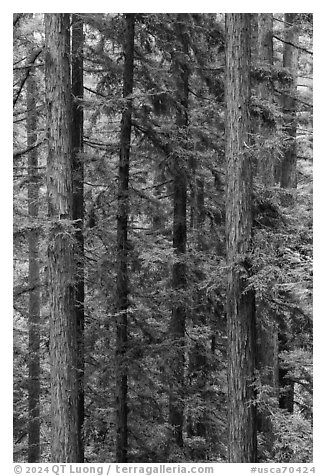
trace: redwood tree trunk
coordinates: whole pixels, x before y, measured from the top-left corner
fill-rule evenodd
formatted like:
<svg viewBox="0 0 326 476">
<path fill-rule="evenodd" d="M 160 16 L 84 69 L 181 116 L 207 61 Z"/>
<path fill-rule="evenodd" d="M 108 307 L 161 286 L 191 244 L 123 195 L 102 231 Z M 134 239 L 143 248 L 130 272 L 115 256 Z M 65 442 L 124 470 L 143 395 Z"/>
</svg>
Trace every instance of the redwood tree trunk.
<svg viewBox="0 0 326 476">
<path fill-rule="evenodd" d="M 256 461 L 256 421 L 253 384 L 255 367 L 255 308 L 253 291 L 245 291 L 248 283 L 246 277 L 250 271 L 249 259 L 245 256 L 250 250 L 252 222 L 252 179 L 250 157 L 247 150 L 249 142 L 250 58 L 250 14 L 226 14 L 226 159 L 227 163 L 226 218 L 227 259 L 228 268 L 227 289 L 228 351 L 228 376 L 229 422 L 228 439 L 229 461 L 236 463 Z"/>
<path fill-rule="evenodd" d="M 75 237 L 74 228 L 72 224 L 73 216 L 72 142 L 72 115 L 70 77 L 70 14 L 45 14 L 45 37 L 46 45 L 45 70 L 48 138 L 47 183 L 50 226 L 48 240 L 48 269 L 50 320 L 50 356 L 51 378 L 52 462 L 78 462 L 80 441 L 78 419 L 78 350 L 76 317 L 75 274 L 76 270 L 74 257 L 75 251 L 74 243 Z"/>
<path fill-rule="evenodd" d="M 263 301 L 256 301 L 257 317 L 257 368 L 259 372 L 261 383 L 264 387 L 268 386 L 276 395 L 278 386 L 277 367 L 277 357 L 278 353 L 277 330 L 276 325 L 273 321 L 274 315 L 266 316 L 265 305 Z M 275 152 L 270 148 L 265 145 L 269 138 L 273 136 L 274 132 L 273 127 L 269 124 L 260 119 L 257 125 L 257 131 L 256 139 L 259 150 L 259 160 L 257 170 L 260 181 L 266 187 L 273 187 L 275 184 Z M 268 68 L 273 65 L 273 13 L 257 14 L 258 33 L 256 38 L 257 44 L 257 61 L 261 67 Z M 257 415 L 257 422 L 258 430 L 264 434 L 265 444 L 266 449 L 271 450 L 273 445 L 274 440 L 271 421 L 269 412 L 262 408 Z M 272 102 L 272 91 L 269 83 L 263 82 L 257 86 L 257 94 L 262 101 L 267 101 Z"/>
<path fill-rule="evenodd" d="M 36 224 L 33 224 L 28 236 L 29 256 L 29 349 L 28 361 L 29 373 L 28 396 L 29 403 L 28 434 L 28 462 L 35 463 L 40 461 L 40 326 L 40 277 L 39 254 L 39 235 L 38 230 L 34 228 Z M 38 218 L 39 206 L 38 152 L 36 147 L 28 153 L 28 175 L 29 179 L 28 188 L 28 212 L 31 220 Z M 36 82 L 33 72 L 30 73 L 27 83 L 27 146 L 30 147 L 37 142 L 37 132 L 36 97 L 37 93 Z"/>
<path fill-rule="evenodd" d="M 271 148 L 266 148 L 265 143 L 273 134 L 273 130 L 271 130 L 271 126 L 261 120 L 259 124 L 259 142 L 261 146 L 259 156 L 258 173 L 261 178 L 264 185 L 270 187 L 274 186 L 275 178 L 274 165 L 274 156 L 276 155 Z M 258 15 L 258 60 L 262 66 L 269 67 L 273 65 L 273 13 L 263 13 Z M 265 82 L 258 85 L 258 95 L 262 100 L 271 101 L 272 92 L 270 85 Z"/>
<path fill-rule="evenodd" d="M 187 206 L 187 192 L 186 165 L 183 158 L 175 154 L 174 160 L 173 195 L 173 247 L 175 258 L 172 270 L 172 287 L 175 292 L 169 329 L 172 342 L 173 350 L 171 357 L 170 374 L 169 415 L 169 420 L 172 430 L 172 438 L 178 447 L 183 447 L 184 391 L 184 375 L 185 353 L 184 347 L 186 312 L 183 293 L 186 288 L 186 269 L 185 258 L 187 238 L 186 212 Z M 181 44 L 180 51 L 174 53 L 174 65 L 177 82 L 177 104 L 176 123 L 180 136 L 184 140 L 187 134 L 188 118 L 188 91 L 189 71 L 186 63 L 187 43 L 184 33 L 184 14 L 178 14 L 176 25 L 176 32 Z"/>
<path fill-rule="evenodd" d="M 285 91 L 283 98 L 284 130 L 288 136 L 285 149 L 282 163 L 280 184 L 283 189 L 295 189 L 297 186 L 297 160 L 296 137 L 297 124 L 296 115 L 296 103 L 298 60 L 298 49 L 288 43 L 298 44 L 298 26 L 295 24 L 297 13 L 285 13 L 285 27 L 284 38 L 287 43 L 284 43 L 283 58 L 283 66 L 289 70 L 292 75 L 292 82 Z M 279 404 L 280 408 L 288 410 L 291 414 L 293 411 L 294 389 L 293 381 L 287 377 L 287 370 L 280 365 L 279 372 L 279 381 L 280 391 Z M 290 351 L 290 346 L 287 335 L 286 323 L 284 321 L 279 332 L 280 351 Z M 293 203 L 293 197 L 284 195 L 283 205 L 291 207 Z"/>
<path fill-rule="evenodd" d="M 296 114 L 297 73 L 298 69 L 298 49 L 290 44 L 298 44 L 298 27 L 295 25 L 296 13 L 285 13 L 285 27 L 284 38 L 285 40 L 283 54 L 283 66 L 288 69 L 292 76 L 292 82 L 285 91 L 283 98 L 283 111 L 285 119 L 284 130 L 288 136 L 285 147 L 281 173 L 281 188 L 296 188 L 297 184 L 297 164 L 296 141 L 296 131 L 297 127 Z"/>
<path fill-rule="evenodd" d="M 127 98 L 121 121 L 119 169 L 118 174 L 118 202 L 117 225 L 117 278 L 116 301 L 117 322 L 116 333 L 116 462 L 127 463 L 128 441 L 128 427 L 127 423 L 128 407 L 127 397 L 128 391 L 128 381 L 126 355 L 128 342 L 128 297 L 129 293 L 128 272 L 128 228 L 129 206 L 129 164 L 131 133 L 132 101 L 129 97 L 133 91 L 134 57 L 135 14 L 125 14 L 125 31 L 124 54 L 125 60 L 123 78 L 123 97 Z"/>
<path fill-rule="evenodd" d="M 79 462 L 84 462 L 84 456 L 83 431 L 84 417 L 84 298 L 84 239 L 83 234 L 84 212 L 84 170 L 82 154 L 83 150 L 83 107 L 80 102 L 83 98 L 83 22 L 78 14 L 72 14 L 72 94 L 73 98 L 72 109 L 72 140 L 73 182 L 73 215 L 76 231 L 76 264 L 75 305 L 77 329 L 78 352 L 78 434 L 80 438 L 79 447 L 80 453 L 78 459 Z"/>
</svg>

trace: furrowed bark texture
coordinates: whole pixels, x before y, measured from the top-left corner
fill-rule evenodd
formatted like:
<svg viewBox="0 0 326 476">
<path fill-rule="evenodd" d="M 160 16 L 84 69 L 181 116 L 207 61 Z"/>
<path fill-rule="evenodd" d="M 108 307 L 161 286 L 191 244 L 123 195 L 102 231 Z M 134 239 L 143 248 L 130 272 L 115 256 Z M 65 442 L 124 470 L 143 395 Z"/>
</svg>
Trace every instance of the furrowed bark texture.
<svg viewBox="0 0 326 476">
<path fill-rule="evenodd" d="M 73 217 L 75 224 L 76 234 L 76 263 L 75 306 L 77 330 L 78 356 L 78 421 L 79 449 L 80 453 L 78 459 L 79 462 L 84 462 L 84 457 L 83 428 L 84 420 L 84 312 L 84 238 L 83 234 L 84 212 L 84 170 L 82 154 L 83 152 L 83 107 L 80 102 L 83 98 L 83 45 L 84 41 L 83 28 L 83 22 L 78 14 L 72 14 L 72 21 L 72 102 L 72 150 L 73 172 Z"/>
<path fill-rule="evenodd" d="M 48 256 L 48 270 L 50 317 L 50 356 L 51 374 L 52 462 L 78 462 L 79 452 L 78 416 L 77 331 L 75 309 L 75 265 L 74 261 L 75 245 L 74 229 L 71 222 L 73 218 L 72 142 L 71 131 L 72 116 L 71 110 L 70 63 L 70 19 L 68 14 L 45 14 L 46 53 L 45 64 L 48 140 L 47 182 L 48 194 L 49 216 L 51 220 L 51 227 L 49 231 Z"/>
<path fill-rule="evenodd" d="M 129 289 L 128 274 L 128 228 L 129 206 L 129 166 L 131 131 L 132 99 L 128 97 L 132 94 L 133 88 L 134 56 L 135 14 L 125 14 L 125 31 L 124 54 L 125 60 L 123 78 L 123 96 L 127 101 L 122 115 L 120 135 L 120 150 L 118 180 L 118 201 L 117 224 L 117 278 L 116 301 L 117 320 L 116 335 L 116 462 L 127 462 L 128 452 L 128 427 L 127 423 L 128 405 L 127 397 L 128 391 L 128 381 L 126 355 L 128 342 L 128 318 L 127 314 Z"/>
<path fill-rule="evenodd" d="M 181 292 L 180 300 L 175 296 L 169 329 L 173 347 L 171 363 L 171 373 L 169 403 L 169 420 L 172 430 L 172 438 L 178 447 L 183 447 L 184 394 L 184 377 L 185 351 L 184 347 L 186 312 L 184 300 L 182 294 L 186 287 L 186 268 L 185 259 L 187 236 L 186 213 L 187 191 L 186 166 L 185 159 L 175 154 L 174 160 L 173 195 L 173 248 L 176 260 L 172 269 L 172 287 L 176 294 Z M 181 43 L 181 51 L 174 52 L 174 67 L 176 71 L 177 85 L 177 102 L 176 123 L 181 137 L 185 137 L 188 124 L 188 93 L 189 71 L 186 63 L 187 43 L 185 36 L 185 18 L 183 14 L 177 16 L 176 33 Z"/>
<path fill-rule="evenodd" d="M 28 391 L 29 413 L 28 436 L 28 462 L 35 463 L 40 461 L 40 277 L 39 254 L 39 233 L 37 229 L 33 228 L 29 232 L 28 238 L 29 256 L 29 285 L 30 289 L 29 296 L 29 347 L 28 362 L 29 372 Z M 32 220 L 38 217 L 39 207 L 39 194 L 38 163 L 38 153 L 36 148 L 30 151 L 28 155 L 28 175 L 29 179 L 28 188 L 28 212 L 29 216 Z M 36 81 L 33 73 L 31 72 L 27 81 L 27 146 L 32 147 L 37 141 L 36 94 L 37 96 Z"/>
<path fill-rule="evenodd" d="M 228 439 L 229 461 L 237 463 L 256 461 L 256 429 L 253 382 L 255 367 L 255 339 L 254 296 L 252 292 L 246 291 L 248 267 L 245 256 L 250 250 L 252 219 L 251 201 L 252 188 L 251 165 L 247 147 L 249 142 L 250 54 L 250 14 L 226 14 L 226 159 L 227 163 L 226 222 L 227 256 L 228 269 L 227 290 L 228 350 L 228 380 L 229 420 Z"/>
</svg>

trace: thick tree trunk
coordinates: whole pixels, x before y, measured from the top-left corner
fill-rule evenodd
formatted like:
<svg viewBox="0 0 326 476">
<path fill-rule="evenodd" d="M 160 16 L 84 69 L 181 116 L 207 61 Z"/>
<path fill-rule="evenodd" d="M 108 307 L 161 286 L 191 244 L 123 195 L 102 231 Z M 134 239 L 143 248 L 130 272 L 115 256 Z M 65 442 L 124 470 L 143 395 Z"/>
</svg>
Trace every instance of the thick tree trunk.
<svg viewBox="0 0 326 476">
<path fill-rule="evenodd" d="M 47 183 L 50 224 L 48 250 L 48 270 L 50 317 L 50 355 L 51 379 L 52 462 L 78 462 L 80 442 L 78 420 L 78 352 L 75 295 L 75 235 L 72 223 L 73 215 L 72 143 L 72 136 L 71 132 L 72 116 L 70 77 L 70 14 L 45 14 L 45 33 L 46 47 L 45 66 L 48 142 Z"/>
<path fill-rule="evenodd" d="M 246 290 L 248 283 L 246 277 L 251 270 L 246 255 L 250 250 L 252 222 L 252 178 L 250 158 L 247 149 L 249 142 L 250 57 L 250 14 L 226 14 L 226 159 L 227 163 L 226 222 L 227 256 L 228 271 L 227 292 L 228 348 L 228 383 L 229 417 L 228 445 L 230 462 L 254 462 L 256 458 L 256 418 L 254 400 L 255 396 L 253 386 L 255 367 L 255 312 L 254 293 Z"/>
<path fill-rule="evenodd" d="M 28 235 L 29 257 L 29 285 L 30 289 L 29 296 L 29 351 L 28 360 L 29 374 L 28 397 L 29 402 L 28 447 L 28 463 L 35 463 L 40 461 L 40 277 L 39 254 L 39 234 L 38 230 L 32 227 Z M 31 220 L 38 218 L 39 206 L 38 152 L 36 147 L 28 153 L 28 175 L 29 179 L 28 188 L 28 212 Z M 36 97 L 37 93 L 36 80 L 33 73 L 31 72 L 27 81 L 27 146 L 32 147 L 37 141 L 37 130 Z"/>
<path fill-rule="evenodd" d="M 82 154 L 83 150 L 83 107 L 80 102 L 83 98 L 83 23 L 78 14 L 72 14 L 72 97 L 72 151 L 73 173 L 73 215 L 76 231 L 76 271 L 75 284 L 76 296 L 75 296 L 78 350 L 78 434 L 80 438 L 78 462 L 84 462 L 83 423 L 84 425 L 84 297 L 84 239 L 83 234 L 84 212 L 84 170 Z"/>
<path fill-rule="evenodd" d="M 123 77 L 123 96 L 127 100 L 122 116 L 120 136 L 120 151 L 118 181 L 118 202 L 117 225 L 117 278 L 116 301 L 117 322 L 116 333 L 116 462 L 127 463 L 128 443 L 128 428 L 127 424 L 128 404 L 127 400 L 128 388 L 128 381 L 126 356 L 128 341 L 128 315 L 128 297 L 129 293 L 128 270 L 128 228 L 129 206 L 129 163 L 131 134 L 132 100 L 129 96 L 133 93 L 134 53 L 135 19 L 134 14 L 125 14 L 125 32 L 124 55 L 125 61 Z"/>
<path fill-rule="evenodd" d="M 179 447 L 183 447 L 184 394 L 184 377 L 185 351 L 184 347 L 186 312 L 183 293 L 186 288 L 186 267 L 185 260 L 187 237 L 186 213 L 187 209 L 187 192 L 186 165 L 183 159 L 176 154 L 174 158 L 173 197 L 173 247 L 175 258 L 172 270 L 172 287 L 175 293 L 169 330 L 174 352 L 171 353 L 169 408 L 169 420 L 172 430 L 172 440 Z M 185 138 L 188 124 L 188 88 L 189 74 L 186 62 L 187 44 L 184 34 L 184 15 L 179 13 L 176 24 L 176 33 L 182 45 L 179 52 L 174 52 L 174 67 L 176 72 L 177 86 L 177 104 L 176 123 L 180 137 Z M 180 293 L 180 298 L 175 297 Z"/>
</svg>

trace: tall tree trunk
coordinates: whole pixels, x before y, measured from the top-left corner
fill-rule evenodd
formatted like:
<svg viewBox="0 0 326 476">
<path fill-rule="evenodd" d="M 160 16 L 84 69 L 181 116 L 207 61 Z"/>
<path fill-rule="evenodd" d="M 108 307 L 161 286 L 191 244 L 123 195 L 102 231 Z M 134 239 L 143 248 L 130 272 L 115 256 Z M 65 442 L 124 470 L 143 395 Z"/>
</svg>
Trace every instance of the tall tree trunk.
<svg viewBox="0 0 326 476">
<path fill-rule="evenodd" d="M 39 254 L 39 233 L 37 229 L 33 228 L 33 224 L 28 236 L 29 256 L 29 350 L 28 360 L 29 374 L 28 397 L 29 402 L 28 437 L 28 463 L 35 463 L 40 461 L 40 277 Z M 38 167 L 38 152 L 36 147 L 28 153 L 28 175 L 29 179 L 28 188 L 28 211 L 30 219 L 32 220 L 38 217 L 39 209 L 39 190 Z M 27 146 L 32 147 L 37 141 L 37 126 L 36 103 L 37 89 L 36 80 L 32 71 L 27 81 Z"/>
<path fill-rule="evenodd" d="M 162 213 L 162 209 L 160 205 L 156 204 L 154 211 L 153 209 L 152 224 L 152 228 L 154 232 L 158 232 L 164 228 L 165 222 L 164 217 Z M 157 186 L 162 182 L 162 175 L 159 169 L 155 167 L 154 174 L 154 187 L 153 193 L 158 202 L 159 201 L 159 197 L 161 193 L 161 188 Z"/>
<path fill-rule="evenodd" d="M 129 206 L 129 176 L 131 129 L 132 107 L 132 100 L 129 96 L 133 93 L 134 57 L 135 14 L 125 14 L 125 31 L 124 54 L 125 60 L 123 78 L 123 97 L 127 99 L 122 116 L 120 135 L 120 150 L 118 180 L 118 202 L 117 225 L 117 278 L 116 301 L 117 322 L 116 333 L 116 454 L 116 462 L 127 463 L 128 443 L 128 428 L 127 424 L 128 404 L 127 400 L 128 388 L 128 381 L 126 356 L 128 341 L 128 297 L 129 293 L 128 270 L 128 228 Z"/>
<path fill-rule="evenodd" d="M 251 15 L 250 30 L 251 39 L 250 46 L 250 50 L 251 60 L 252 64 L 256 64 L 259 60 L 258 41 L 258 15 L 260 15 L 256 13 L 252 13 Z"/>
<path fill-rule="evenodd" d="M 266 141 L 273 135 L 273 131 L 270 125 L 260 120 L 258 133 L 259 135 L 259 142 L 261 146 L 259 156 L 258 173 L 261 178 L 264 185 L 269 187 L 273 186 L 275 182 L 274 173 L 274 158 L 275 152 L 270 148 L 266 148 Z M 258 15 L 258 60 L 262 66 L 269 67 L 273 65 L 273 13 L 263 13 Z M 269 84 L 264 82 L 258 85 L 258 96 L 261 100 L 269 101 L 271 100 L 272 92 Z"/>
<path fill-rule="evenodd" d="M 283 54 L 283 66 L 288 69 L 292 76 L 292 82 L 285 91 L 283 98 L 284 127 L 285 131 L 288 136 L 284 153 L 281 170 L 281 179 L 280 184 L 283 189 L 295 189 L 297 186 L 297 161 L 296 138 L 297 123 L 296 116 L 296 104 L 298 64 L 298 49 L 291 44 L 298 44 L 298 26 L 295 24 L 297 15 L 296 13 L 285 13 L 285 27 L 284 38 L 285 40 Z M 279 404 L 280 408 L 288 410 L 291 414 L 293 411 L 294 389 L 294 384 L 292 380 L 287 377 L 287 370 L 280 365 L 279 372 L 279 381 L 280 391 Z M 290 346 L 287 335 L 286 323 L 282 322 L 281 328 L 279 332 L 280 351 L 286 351 L 290 350 Z M 291 207 L 293 203 L 293 198 L 289 195 L 285 195 L 283 201 L 284 205 Z"/>
<path fill-rule="evenodd" d="M 184 391 L 184 376 L 185 354 L 184 346 L 186 313 L 183 293 L 186 288 L 186 267 L 185 260 L 187 236 L 186 214 L 187 208 L 187 192 L 186 165 L 183 158 L 175 154 L 174 160 L 173 195 L 173 247 L 175 258 L 172 270 L 172 287 L 175 293 L 169 329 L 173 347 L 170 370 L 171 372 L 169 402 L 169 420 L 172 430 L 172 440 L 179 447 L 183 447 Z M 174 52 L 174 65 L 177 82 L 177 101 L 176 124 L 181 138 L 185 139 L 188 125 L 188 91 L 189 71 L 186 63 L 187 45 L 184 31 L 185 14 L 178 14 L 176 24 L 176 34 L 182 45 L 179 52 Z M 180 292 L 180 298 L 175 297 Z"/>
<path fill-rule="evenodd" d="M 72 109 L 72 151 L 73 173 L 73 218 L 76 230 L 76 281 L 75 285 L 76 295 L 76 314 L 77 330 L 78 352 L 78 421 L 79 449 L 80 453 L 78 457 L 78 462 L 84 462 L 84 456 L 83 427 L 84 421 L 84 298 L 84 238 L 83 234 L 84 212 L 84 170 L 82 154 L 83 150 L 83 107 L 80 102 L 83 98 L 83 45 L 84 41 L 83 32 L 83 22 L 78 14 L 72 14 L 72 94 L 73 98 Z"/>
<path fill-rule="evenodd" d="M 47 180 L 49 217 L 51 221 L 48 240 L 48 269 L 50 316 L 50 355 L 51 377 L 52 462 L 78 462 L 80 442 L 78 420 L 78 350 L 76 316 L 75 275 L 75 235 L 72 223 L 73 217 L 72 139 L 72 115 L 70 73 L 70 14 L 45 14 L 45 38 L 46 44 L 45 69 L 48 140 Z"/>
<path fill-rule="evenodd" d="M 297 120 L 296 119 L 296 105 L 297 83 L 298 59 L 298 49 L 291 44 L 298 44 L 298 28 L 295 24 L 297 13 L 285 13 L 285 23 L 283 59 L 283 66 L 288 69 L 292 76 L 292 82 L 286 89 L 283 96 L 283 111 L 285 119 L 284 129 L 288 136 L 286 142 L 282 164 L 281 177 L 281 188 L 296 188 L 297 184 L 297 164 L 296 141 Z"/>
<path fill-rule="evenodd" d="M 188 420 L 188 435 L 192 437 L 198 437 L 205 438 L 207 433 L 207 409 L 205 405 L 205 394 L 207 383 L 208 364 L 207 359 L 208 342 L 196 342 L 189 355 L 188 373 L 189 377 L 189 383 L 192 393 L 199 394 L 203 401 L 203 408 L 200 414 L 198 414 L 194 420 L 190 414 Z M 192 173 L 195 178 L 195 182 L 193 186 L 192 195 L 191 226 L 195 235 L 196 247 L 199 253 L 203 252 L 204 248 L 204 235 L 205 209 L 204 202 L 205 198 L 204 185 L 204 179 L 198 176 L 196 160 L 192 168 Z M 208 324 L 206 317 L 208 311 L 204 294 L 200 287 L 200 281 L 204 279 L 204 273 L 199 269 L 197 273 L 198 279 L 198 289 L 194 297 L 194 309 L 193 313 L 196 324 L 204 326 Z M 193 450 L 193 459 L 205 460 L 206 456 L 206 448 L 202 445 L 201 448 Z"/>
<path fill-rule="evenodd" d="M 256 301 L 257 315 L 257 366 L 263 388 L 269 387 L 277 394 L 277 366 L 278 344 L 276 323 L 272 320 L 274 316 L 266 316 L 265 305 L 263 301 Z M 267 141 L 274 135 L 273 127 L 269 124 L 260 119 L 257 124 L 256 137 L 257 144 L 259 148 L 259 160 L 257 170 L 258 176 L 262 184 L 266 187 L 273 187 L 275 184 L 275 168 L 274 157 L 275 153 L 272 148 L 266 146 Z M 262 67 L 267 68 L 273 65 L 273 13 L 257 14 L 258 31 L 257 38 L 257 58 L 258 64 Z M 266 450 L 271 450 L 273 445 L 273 438 L 272 425 L 269 413 L 264 408 L 259 411 L 257 418 L 258 430 L 264 434 L 265 446 Z M 269 84 L 262 82 L 257 86 L 257 95 L 263 101 L 272 101 L 272 92 Z"/>
<path fill-rule="evenodd" d="M 246 275 L 251 271 L 246 255 L 250 250 L 252 223 L 252 176 L 250 158 L 247 149 L 249 141 L 250 57 L 250 14 L 226 14 L 226 159 L 227 163 L 226 220 L 227 259 L 228 268 L 227 289 L 228 353 L 228 384 L 229 416 L 228 445 L 230 462 L 254 462 L 256 458 L 256 421 L 253 384 L 255 367 L 255 310 L 254 295 L 252 291 L 246 291 L 247 283 Z"/>
<path fill-rule="evenodd" d="M 288 370 L 287 368 L 282 366 L 282 364 L 279 364 L 279 376 L 278 374 L 279 382 L 279 408 L 286 410 L 290 413 L 293 413 L 294 407 L 294 383 L 292 379 L 287 376 Z M 278 335 L 279 347 L 279 352 L 292 350 L 288 339 L 288 335 L 285 329 L 279 331 Z"/>
</svg>

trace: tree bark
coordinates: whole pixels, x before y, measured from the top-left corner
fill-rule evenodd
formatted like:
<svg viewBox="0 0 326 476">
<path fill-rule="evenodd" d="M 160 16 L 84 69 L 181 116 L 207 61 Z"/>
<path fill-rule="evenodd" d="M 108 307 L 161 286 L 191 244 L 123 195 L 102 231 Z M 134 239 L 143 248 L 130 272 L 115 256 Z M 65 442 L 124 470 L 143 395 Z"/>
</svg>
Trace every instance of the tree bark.
<svg viewBox="0 0 326 476">
<path fill-rule="evenodd" d="M 279 364 L 279 376 L 278 374 L 279 381 L 279 408 L 286 410 L 290 413 L 293 413 L 294 407 L 294 383 L 292 379 L 287 376 L 288 369 Z M 292 350 L 291 348 L 286 331 L 281 329 L 278 334 L 279 346 L 279 352 Z"/>
<path fill-rule="evenodd" d="M 298 50 L 289 43 L 298 44 L 298 26 L 295 24 L 297 15 L 296 13 L 286 13 L 285 16 L 284 48 L 283 53 L 283 66 L 288 69 L 292 76 L 292 82 L 286 90 L 283 96 L 284 130 L 288 136 L 286 142 L 282 164 L 280 186 L 285 189 L 293 189 L 297 188 L 297 159 L 296 136 L 297 125 L 296 116 L 296 103 L 298 60 Z M 280 390 L 279 407 L 293 413 L 294 387 L 293 381 L 287 377 L 287 370 L 280 365 L 279 372 L 279 382 Z M 286 324 L 284 321 L 279 332 L 280 351 L 290 350 L 286 329 Z M 283 204 L 290 207 L 293 205 L 293 199 L 291 195 L 284 195 Z"/>
<path fill-rule="evenodd" d="M 256 13 L 252 13 L 251 16 L 250 30 L 251 34 L 250 52 L 251 60 L 252 64 L 256 64 L 259 60 L 258 43 L 258 15 L 260 15 Z"/>
<path fill-rule="evenodd" d="M 73 14 L 72 17 L 72 152 L 73 174 L 73 219 L 75 224 L 76 234 L 76 261 L 75 306 L 77 329 L 78 357 L 78 421 L 79 451 L 78 462 L 84 462 L 84 456 L 83 427 L 84 421 L 84 314 L 84 243 L 83 229 L 84 219 L 84 168 L 82 155 L 83 151 L 83 107 L 80 102 L 83 98 L 83 46 L 84 42 L 83 29 L 83 22 L 78 14 Z"/>
<path fill-rule="evenodd" d="M 262 385 L 265 389 L 267 385 L 276 395 L 278 386 L 277 369 L 276 365 L 278 352 L 277 331 L 276 325 L 273 321 L 273 316 L 266 316 L 264 301 L 256 301 L 257 317 L 257 354 L 256 363 Z M 256 140 L 259 147 L 259 158 L 257 170 L 258 178 L 265 187 L 273 187 L 275 184 L 275 166 L 274 157 L 275 153 L 272 148 L 266 146 L 267 141 L 274 135 L 273 127 L 261 119 L 257 121 Z M 262 67 L 267 68 L 273 65 L 273 13 L 257 14 L 257 22 L 258 26 L 256 42 L 257 42 L 257 64 Z M 263 433 L 265 442 L 265 448 L 271 451 L 273 444 L 273 437 L 272 424 L 269 412 L 263 407 L 257 414 L 257 426 L 259 431 Z M 263 82 L 257 85 L 257 95 L 263 101 L 267 101 L 272 102 L 272 93 L 270 84 Z"/>
<path fill-rule="evenodd" d="M 29 258 L 29 347 L 28 361 L 29 373 L 28 398 L 29 403 L 28 434 L 28 463 L 35 463 L 40 461 L 40 277 L 39 254 L 39 233 L 37 228 L 32 227 L 28 236 Z M 37 176 L 38 170 L 38 153 L 37 148 L 32 148 L 28 155 L 28 213 L 31 220 L 37 219 L 39 211 L 39 181 Z M 27 146 L 32 147 L 37 141 L 37 125 L 36 104 L 37 88 L 35 75 L 31 72 L 27 81 L 27 88 L 26 92 L 27 100 Z"/>
<path fill-rule="evenodd" d="M 208 364 L 207 358 L 208 342 L 196 342 L 189 355 L 188 374 L 190 389 L 193 394 L 199 394 L 203 402 L 203 411 L 197 416 L 195 420 L 189 414 L 187 429 L 188 436 L 205 438 L 208 431 L 207 409 L 205 403 L 205 393 L 207 384 Z M 203 252 L 205 248 L 204 232 L 205 214 L 205 190 L 203 178 L 196 176 L 198 175 L 196 162 L 194 162 L 192 169 L 194 180 L 192 195 L 192 205 L 190 225 L 195 235 L 196 247 L 199 253 Z M 202 271 L 198 269 L 198 289 L 193 297 L 194 301 L 194 308 L 193 315 L 197 325 L 206 326 L 208 310 L 204 293 L 200 288 L 200 281 L 205 278 Z M 193 459 L 205 460 L 206 456 L 206 449 L 203 445 L 202 448 L 193 450 Z"/>
<path fill-rule="evenodd" d="M 288 43 L 298 44 L 298 28 L 295 24 L 297 13 L 285 13 L 285 27 L 284 38 L 285 40 L 283 54 L 283 66 L 288 69 L 292 76 L 292 82 L 285 90 L 283 98 L 284 130 L 288 137 L 287 137 L 282 164 L 281 173 L 281 182 L 280 184 L 282 188 L 297 188 L 297 163 L 296 140 L 297 121 L 296 120 L 296 105 L 297 83 L 298 59 L 298 49 Z"/>
<path fill-rule="evenodd" d="M 260 120 L 258 132 L 259 136 L 259 141 L 261 146 L 259 155 L 258 172 L 263 184 L 268 187 L 273 187 L 275 182 L 274 159 L 275 152 L 271 148 L 267 148 L 265 144 L 273 134 L 273 130 L 271 125 L 267 124 L 262 120 Z M 258 15 L 258 60 L 262 66 L 268 67 L 273 65 L 273 13 L 263 13 Z M 272 94 L 270 85 L 264 82 L 258 85 L 258 97 L 264 101 L 271 101 L 272 97 Z"/>
<path fill-rule="evenodd" d="M 51 406 L 52 434 L 51 449 L 53 462 L 78 462 L 80 441 L 78 419 L 78 350 L 76 317 L 75 274 L 75 235 L 72 223 L 73 217 L 72 139 L 72 116 L 70 70 L 70 14 L 45 14 L 45 37 L 46 45 L 45 68 L 48 140 L 47 181 L 49 217 L 51 221 L 48 239 L 48 269 L 50 322 Z"/>
<path fill-rule="evenodd" d="M 183 293 L 186 288 L 186 267 L 185 260 L 187 237 L 186 215 L 187 211 L 187 192 L 186 165 L 183 158 L 175 154 L 174 158 L 173 183 L 173 247 L 175 259 L 172 270 L 172 287 L 174 291 L 174 297 L 169 330 L 173 348 L 170 367 L 171 371 L 169 402 L 169 420 L 172 430 L 172 440 L 179 447 L 183 447 L 184 394 L 184 377 L 185 351 L 184 347 L 186 312 Z M 188 50 L 187 41 L 185 33 L 184 14 L 178 14 L 176 24 L 176 34 L 181 43 L 180 52 L 174 52 L 174 62 L 177 84 L 177 102 L 176 123 L 180 137 L 185 138 L 188 124 L 188 91 L 189 73 L 186 61 L 186 55 Z M 179 292 L 181 297 L 176 298 Z"/>
<path fill-rule="evenodd" d="M 249 141 L 250 57 L 250 14 L 226 14 L 226 131 L 226 160 L 227 164 L 226 220 L 227 262 L 228 267 L 227 288 L 228 354 L 228 397 L 229 401 L 228 456 L 231 463 L 256 462 L 256 420 L 253 385 L 255 368 L 255 312 L 254 293 L 245 289 L 248 283 L 246 278 L 250 270 L 249 258 L 252 224 L 252 177 L 250 157 L 247 149 Z"/>
<path fill-rule="evenodd" d="M 125 60 L 123 78 L 123 96 L 126 102 L 122 116 L 120 134 L 120 150 L 118 180 L 118 202 L 117 225 L 117 277 L 116 300 L 117 323 L 116 330 L 116 462 L 127 463 L 128 453 L 128 403 L 127 399 L 128 393 L 128 381 L 126 355 L 128 342 L 128 298 L 129 294 L 128 265 L 128 229 L 129 207 L 129 176 L 132 106 L 132 100 L 129 96 L 133 93 L 134 56 L 135 14 L 125 14 L 125 31 L 124 54 Z"/>
</svg>

